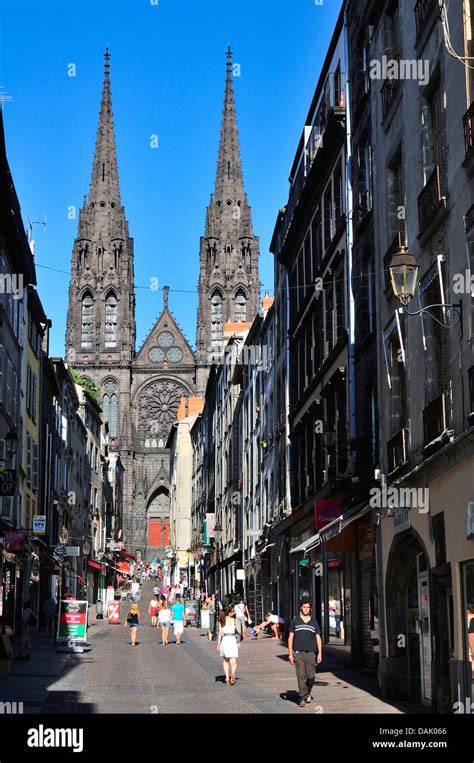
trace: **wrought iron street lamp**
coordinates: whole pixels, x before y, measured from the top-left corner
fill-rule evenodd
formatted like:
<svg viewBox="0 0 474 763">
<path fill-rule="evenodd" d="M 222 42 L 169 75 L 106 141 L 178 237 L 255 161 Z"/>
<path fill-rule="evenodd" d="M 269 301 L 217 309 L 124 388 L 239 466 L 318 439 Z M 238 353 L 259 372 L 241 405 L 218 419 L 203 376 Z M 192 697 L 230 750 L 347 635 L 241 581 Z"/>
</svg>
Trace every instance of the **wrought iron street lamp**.
<svg viewBox="0 0 474 763">
<path fill-rule="evenodd" d="M 412 312 L 408 310 L 407 306 L 415 294 L 419 271 L 419 267 L 415 259 L 405 246 L 402 246 L 393 257 L 389 266 L 392 287 L 394 294 L 403 306 L 405 313 L 411 316 L 418 315 L 423 317 L 429 316 L 440 325 L 445 328 L 452 328 L 461 323 L 462 330 L 462 302 L 448 304 L 444 303 L 428 305 L 417 311 Z M 442 308 L 445 320 L 439 320 L 431 311 L 437 308 Z"/>
<path fill-rule="evenodd" d="M 16 429 L 10 429 L 10 431 L 6 434 L 5 439 L 5 463 L 8 463 L 12 461 L 16 453 L 18 447 L 19 441 L 18 433 Z"/>
</svg>

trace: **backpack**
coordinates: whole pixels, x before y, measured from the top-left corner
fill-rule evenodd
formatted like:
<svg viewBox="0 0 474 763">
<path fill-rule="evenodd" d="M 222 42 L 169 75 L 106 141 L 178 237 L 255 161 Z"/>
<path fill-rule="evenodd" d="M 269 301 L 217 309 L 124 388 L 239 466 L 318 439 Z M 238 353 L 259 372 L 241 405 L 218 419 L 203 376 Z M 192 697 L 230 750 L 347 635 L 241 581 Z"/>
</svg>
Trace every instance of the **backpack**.
<svg viewBox="0 0 474 763">
<path fill-rule="evenodd" d="M 28 623 L 30 627 L 35 627 L 37 624 L 37 619 L 36 617 L 32 612 L 29 617 Z"/>
</svg>

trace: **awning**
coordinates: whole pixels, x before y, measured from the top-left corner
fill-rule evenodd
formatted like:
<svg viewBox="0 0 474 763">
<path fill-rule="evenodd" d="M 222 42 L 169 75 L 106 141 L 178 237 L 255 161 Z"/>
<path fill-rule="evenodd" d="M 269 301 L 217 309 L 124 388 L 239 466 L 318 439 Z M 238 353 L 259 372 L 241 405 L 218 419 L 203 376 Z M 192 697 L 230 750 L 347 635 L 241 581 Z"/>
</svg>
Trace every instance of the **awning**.
<svg viewBox="0 0 474 763">
<path fill-rule="evenodd" d="M 102 569 L 102 565 L 96 562 L 89 560 L 88 561 L 88 566 L 92 567 L 92 568 L 101 570 Z"/>
<path fill-rule="evenodd" d="M 342 532 L 342 530 L 353 522 L 371 512 L 371 508 L 370 504 L 365 504 L 362 506 L 355 507 L 324 527 L 320 529 L 319 533 L 323 542 L 328 540 L 331 538 L 336 536 Z"/>
<path fill-rule="evenodd" d="M 131 574 L 130 568 L 130 564 L 127 562 L 118 562 L 116 567 L 113 569 L 117 569 L 121 572 L 128 573 L 126 574 Z"/>
<path fill-rule="evenodd" d="M 125 551 L 121 550 L 118 550 L 113 553 L 115 553 L 130 559 L 136 561 L 136 559 L 135 555 Z"/>
<path fill-rule="evenodd" d="M 303 552 L 307 553 L 312 549 L 318 546 L 321 542 L 320 534 L 319 532 L 314 535 L 305 541 L 289 551 L 290 554 L 294 553 Z"/>
</svg>

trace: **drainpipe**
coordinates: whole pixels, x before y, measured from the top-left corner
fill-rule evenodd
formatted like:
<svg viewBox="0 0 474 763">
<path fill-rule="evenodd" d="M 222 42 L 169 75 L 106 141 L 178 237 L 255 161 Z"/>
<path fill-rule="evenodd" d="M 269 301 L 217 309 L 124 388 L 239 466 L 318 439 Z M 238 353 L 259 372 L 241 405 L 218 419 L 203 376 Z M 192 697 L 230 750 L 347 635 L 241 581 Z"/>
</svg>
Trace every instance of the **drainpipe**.
<svg viewBox="0 0 474 763">
<path fill-rule="evenodd" d="M 355 376 L 355 308 L 352 279 L 353 259 L 353 198 L 351 168 L 352 147 L 351 143 L 352 135 L 350 105 L 349 58 L 348 20 L 346 7 L 344 25 L 344 38 L 346 79 L 345 88 L 346 110 L 346 202 L 347 270 L 349 321 L 349 347 L 348 354 L 349 396 L 349 432 L 350 442 L 356 438 L 356 403 Z M 352 473 L 354 474 L 356 459 L 356 453 L 353 449 L 351 453 L 352 463 Z"/>
<path fill-rule="evenodd" d="M 286 449 L 286 485 L 287 505 L 289 509 L 292 505 L 290 471 L 290 443 L 289 420 L 290 412 L 289 389 L 290 350 L 289 332 L 290 318 L 290 302 L 289 277 L 287 268 L 285 267 L 286 304 L 286 344 L 285 377 L 285 427 Z"/>
</svg>

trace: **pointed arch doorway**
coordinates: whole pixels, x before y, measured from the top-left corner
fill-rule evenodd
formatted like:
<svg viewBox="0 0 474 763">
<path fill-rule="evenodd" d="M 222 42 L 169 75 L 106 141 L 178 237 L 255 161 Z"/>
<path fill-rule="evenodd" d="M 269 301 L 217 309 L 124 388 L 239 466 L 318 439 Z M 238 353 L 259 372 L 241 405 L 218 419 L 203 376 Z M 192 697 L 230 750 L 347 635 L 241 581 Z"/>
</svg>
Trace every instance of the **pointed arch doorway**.
<svg viewBox="0 0 474 763">
<path fill-rule="evenodd" d="M 147 541 L 146 560 L 159 559 L 164 558 L 166 554 L 165 549 L 169 545 L 170 523 L 170 500 L 168 488 L 162 486 L 153 494 L 147 508 Z"/>
</svg>

